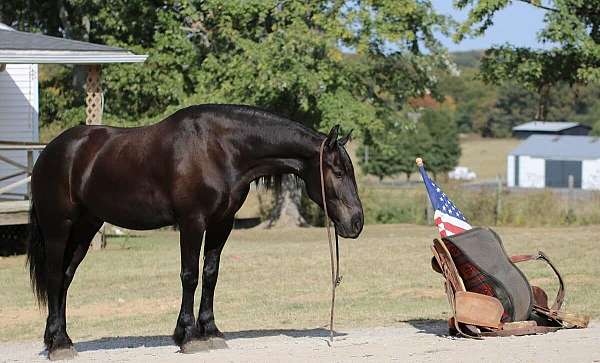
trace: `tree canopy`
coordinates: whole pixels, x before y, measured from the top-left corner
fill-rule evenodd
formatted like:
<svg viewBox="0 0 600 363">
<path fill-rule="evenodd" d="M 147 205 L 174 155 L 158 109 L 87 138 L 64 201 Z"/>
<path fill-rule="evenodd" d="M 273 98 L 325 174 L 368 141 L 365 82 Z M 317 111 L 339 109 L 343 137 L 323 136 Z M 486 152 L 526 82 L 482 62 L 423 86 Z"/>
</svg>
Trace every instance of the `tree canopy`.
<svg viewBox="0 0 600 363">
<path fill-rule="evenodd" d="M 500 83 L 508 81 L 514 81 L 540 94 L 536 115 L 536 119 L 545 119 L 548 112 L 548 95 L 552 87 L 562 82 L 570 85 L 596 83 L 600 81 L 600 8 L 596 0 L 520 0 L 545 11 L 544 21 L 545 26 L 538 34 L 539 41 L 552 46 L 550 49 L 535 49 L 528 47 L 518 47 L 508 44 L 497 46 L 486 50 L 481 66 L 481 75 L 484 81 L 492 83 Z M 485 1 L 481 0 L 456 0 L 455 5 L 460 9 L 469 9 L 468 17 L 460 26 L 454 36 L 458 42 L 468 35 L 478 36 L 482 34 L 493 24 L 496 13 L 514 2 L 514 0 Z"/>
<path fill-rule="evenodd" d="M 445 29 L 445 18 L 434 13 L 428 1 L 409 1 L 402 4 L 392 1 L 332 1 L 292 2 L 258 1 L 236 2 L 207 1 L 202 7 L 205 41 L 203 45 L 206 55 L 202 63 L 195 94 L 189 99 L 193 102 L 236 102 L 253 104 L 271 109 L 304 123 L 324 130 L 340 123 L 345 129 L 354 128 L 360 136 L 368 130 L 380 130 L 386 127 L 384 116 L 408 98 L 423 93 L 436 82 L 428 70 L 444 68 L 447 55 L 432 33 L 437 29 Z"/>
<path fill-rule="evenodd" d="M 386 128 L 382 115 L 400 108 L 407 99 L 435 89 L 437 80 L 431 70 L 444 70 L 449 64 L 447 53 L 434 36 L 436 31 L 447 32 L 448 19 L 434 12 L 429 1 L 413 0 L 400 3 L 392 0 L 350 1 L 297 1 L 273 0 L 225 1 L 219 0 L 111 1 L 79 0 L 30 1 L 18 0 L 0 4 L 0 20 L 21 30 L 40 31 L 52 35 L 125 47 L 139 53 L 150 55 L 145 65 L 115 65 L 106 67 L 103 74 L 106 103 L 105 114 L 108 122 L 137 123 L 155 119 L 185 104 L 204 102 L 227 102 L 257 105 L 283 114 L 311 126 L 323 129 L 339 123 L 346 129 L 354 128 L 360 136 L 366 129 L 375 130 Z M 47 123 L 64 120 L 64 126 L 74 123 L 68 116 L 79 117 L 84 99 L 66 90 L 78 72 L 76 67 L 67 71 L 50 72 L 45 85 L 54 92 L 43 92 L 42 101 L 54 106 L 54 114 L 41 118 Z"/>
</svg>

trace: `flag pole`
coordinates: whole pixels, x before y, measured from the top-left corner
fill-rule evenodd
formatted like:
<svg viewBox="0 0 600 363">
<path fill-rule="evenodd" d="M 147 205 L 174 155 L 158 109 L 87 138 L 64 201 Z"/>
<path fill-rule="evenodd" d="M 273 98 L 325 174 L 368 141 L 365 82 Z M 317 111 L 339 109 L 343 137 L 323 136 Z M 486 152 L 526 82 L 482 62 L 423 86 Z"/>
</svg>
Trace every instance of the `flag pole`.
<svg viewBox="0 0 600 363">
<path fill-rule="evenodd" d="M 428 194 L 426 198 L 427 199 L 426 204 L 427 205 L 426 214 L 427 223 L 431 225 L 435 224 L 434 223 L 434 214 L 432 202 L 430 198 L 429 193 L 426 194 Z M 423 178 L 424 183 L 425 181 L 425 171 L 423 167 L 423 162 L 422 158 L 416 158 L 415 161 Z"/>
</svg>

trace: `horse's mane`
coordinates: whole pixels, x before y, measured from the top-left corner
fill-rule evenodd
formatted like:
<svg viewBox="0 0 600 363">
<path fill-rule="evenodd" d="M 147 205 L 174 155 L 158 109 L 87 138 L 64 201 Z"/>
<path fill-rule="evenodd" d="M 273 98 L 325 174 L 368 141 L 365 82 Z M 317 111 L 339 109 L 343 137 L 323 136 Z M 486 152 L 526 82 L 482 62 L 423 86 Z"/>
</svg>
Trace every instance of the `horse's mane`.
<svg viewBox="0 0 600 363">
<path fill-rule="evenodd" d="M 193 105 L 178 111 L 179 112 L 199 112 L 197 113 L 208 112 L 221 113 L 226 114 L 234 119 L 240 116 L 244 118 L 244 121 L 266 121 L 286 127 L 296 127 L 314 135 L 319 135 L 320 133 L 298 121 L 289 118 L 274 111 L 268 110 L 257 106 L 253 106 L 236 104 L 202 104 L 198 105 Z"/>
<path fill-rule="evenodd" d="M 202 104 L 195 105 L 179 110 L 176 114 L 180 112 L 204 113 L 205 112 L 221 113 L 226 114 L 234 119 L 244 118 L 244 122 L 251 121 L 265 121 L 280 125 L 287 128 L 292 127 L 296 127 L 310 134 L 316 135 L 320 135 L 320 133 L 308 127 L 300 122 L 293 120 L 275 112 L 260 107 L 237 104 Z M 274 175 L 272 176 L 265 176 L 257 178 L 253 182 L 258 189 L 269 190 L 279 190 L 281 187 L 283 175 Z M 302 187 L 304 183 L 297 175 L 290 174 L 294 183 L 298 186 Z"/>
<path fill-rule="evenodd" d="M 282 179 L 283 175 L 288 175 L 292 178 L 292 182 L 297 186 L 300 187 L 304 186 L 304 182 L 301 178 L 296 175 L 292 174 L 285 174 L 281 175 L 276 175 L 259 177 L 253 181 L 257 189 L 262 190 L 273 190 L 277 191 L 280 190 L 282 183 Z"/>
</svg>

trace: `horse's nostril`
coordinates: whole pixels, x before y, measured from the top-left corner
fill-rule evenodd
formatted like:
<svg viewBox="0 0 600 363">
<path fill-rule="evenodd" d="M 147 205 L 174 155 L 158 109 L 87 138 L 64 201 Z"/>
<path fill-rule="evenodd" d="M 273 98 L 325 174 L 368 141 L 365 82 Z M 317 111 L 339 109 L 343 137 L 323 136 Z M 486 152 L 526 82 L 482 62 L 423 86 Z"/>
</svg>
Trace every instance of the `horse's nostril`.
<svg viewBox="0 0 600 363">
<path fill-rule="evenodd" d="M 362 222 L 360 216 L 354 216 L 352 219 L 352 223 L 353 231 L 355 232 L 359 232 L 362 228 Z"/>
</svg>

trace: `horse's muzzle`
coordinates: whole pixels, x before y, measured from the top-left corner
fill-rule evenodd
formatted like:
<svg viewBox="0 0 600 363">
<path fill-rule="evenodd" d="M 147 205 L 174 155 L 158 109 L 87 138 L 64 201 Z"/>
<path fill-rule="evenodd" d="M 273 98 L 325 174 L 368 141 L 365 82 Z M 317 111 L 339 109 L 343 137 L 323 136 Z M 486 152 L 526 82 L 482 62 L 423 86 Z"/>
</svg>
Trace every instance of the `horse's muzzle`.
<svg viewBox="0 0 600 363">
<path fill-rule="evenodd" d="M 336 224 L 336 230 L 339 235 L 344 238 L 349 238 L 354 239 L 358 237 L 362 231 L 364 224 L 364 219 L 362 214 L 355 214 L 351 219 L 349 224 Z"/>
</svg>

